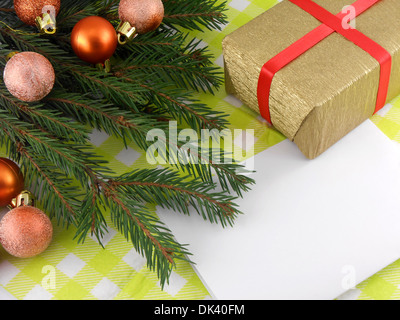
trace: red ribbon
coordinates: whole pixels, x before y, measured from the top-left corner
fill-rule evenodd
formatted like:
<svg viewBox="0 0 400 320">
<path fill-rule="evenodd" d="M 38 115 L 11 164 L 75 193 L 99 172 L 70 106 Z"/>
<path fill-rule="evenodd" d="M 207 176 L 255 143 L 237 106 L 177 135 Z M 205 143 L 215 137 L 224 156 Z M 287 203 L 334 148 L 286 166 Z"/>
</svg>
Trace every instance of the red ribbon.
<svg viewBox="0 0 400 320">
<path fill-rule="evenodd" d="M 335 16 L 327 10 L 310 0 L 289 0 L 319 20 L 322 24 L 281 52 L 267 62 L 262 68 L 259 79 L 257 92 L 260 111 L 263 118 L 272 123 L 271 118 L 269 104 L 271 86 L 274 75 L 287 65 L 334 32 L 338 33 L 364 50 L 377 60 L 380 65 L 380 79 L 377 97 L 375 112 L 379 111 L 384 106 L 386 102 L 391 72 L 392 60 L 390 53 L 378 44 L 357 30 L 349 28 L 347 29 L 343 28 L 342 21 L 346 14 L 342 12 Z M 352 6 L 355 8 L 356 16 L 361 14 L 381 0 L 357 0 Z"/>
</svg>

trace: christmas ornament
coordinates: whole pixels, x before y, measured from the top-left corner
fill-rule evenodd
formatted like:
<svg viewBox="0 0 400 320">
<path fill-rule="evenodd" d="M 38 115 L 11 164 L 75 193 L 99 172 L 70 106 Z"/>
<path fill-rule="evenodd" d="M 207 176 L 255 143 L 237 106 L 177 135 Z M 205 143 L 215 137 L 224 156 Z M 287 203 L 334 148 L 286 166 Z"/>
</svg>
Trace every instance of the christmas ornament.
<svg viewBox="0 0 400 320">
<path fill-rule="evenodd" d="M 83 61 L 93 64 L 104 64 L 109 60 L 116 50 L 118 43 L 117 35 L 115 29 L 111 23 L 102 17 L 94 16 L 90 16 L 79 21 L 72 30 L 71 39 L 71 45 L 76 55 Z"/>
<path fill-rule="evenodd" d="M 14 5 L 15 11 L 17 15 L 23 23 L 34 26 L 36 24 L 40 31 L 44 33 L 50 34 L 54 34 L 56 31 L 56 17 L 60 9 L 60 0 L 14 0 Z"/>
<path fill-rule="evenodd" d="M 129 40 L 133 39 L 138 34 L 144 34 L 153 31 L 159 27 L 164 17 L 164 6 L 161 0 L 121 0 L 119 7 L 119 17 L 121 21 L 117 30 L 119 43 L 123 45 Z"/>
<path fill-rule="evenodd" d="M 5 158 L 0 158 L 0 207 L 4 207 L 10 204 L 13 198 L 14 198 L 23 190 L 24 186 L 24 178 L 20 169 L 17 164 L 10 160 Z"/>
<path fill-rule="evenodd" d="M 43 56 L 34 52 L 22 52 L 14 55 L 9 59 L 4 70 L 4 82 L 9 92 L 15 97 L 25 102 L 33 102 L 41 100 L 51 92 L 55 82 L 55 72 L 50 62 Z"/>
<path fill-rule="evenodd" d="M 7 213 L 0 222 L 0 243 L 7 252 L 13 256 L 20 258 L 30 258 L 39 255 L 47 249 L 51 242 L 53 234 L 53 229 L 52 224 L 47 215 L 37 208 L 34 207 L 34 200 L 32 196 L 28 191 L 23 191 L 15 200 L 14 204 L 16 207 Z"/>
</svg>

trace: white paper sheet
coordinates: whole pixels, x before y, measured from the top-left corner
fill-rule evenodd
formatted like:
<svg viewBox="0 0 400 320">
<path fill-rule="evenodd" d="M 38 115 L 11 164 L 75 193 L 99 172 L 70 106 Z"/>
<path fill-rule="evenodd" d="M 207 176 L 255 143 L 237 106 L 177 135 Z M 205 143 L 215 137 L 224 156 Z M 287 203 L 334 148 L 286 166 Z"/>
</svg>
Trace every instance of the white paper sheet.
<svg viewBox="0 0 400 320">
<path fill-rule="evenodd" d="M 255 163 L 257 185 L 238 202 L 244 215 L 239 217 L 234 228 L 224 228 L 204 221 L 194 211 L 190 218 L 170 211 L 158 210 L 160 217 L 172 231 L 179 242 L 188 244 L 199 274 L 216 299 L 334 299 L 358 283 L 400 258 L 400 159 L 399 146 L 385 136 L 368 120 L 317 159 L 311 161 L 306 159 L 292 142 L 285 141 L 256 156 Z"/>
</svg>

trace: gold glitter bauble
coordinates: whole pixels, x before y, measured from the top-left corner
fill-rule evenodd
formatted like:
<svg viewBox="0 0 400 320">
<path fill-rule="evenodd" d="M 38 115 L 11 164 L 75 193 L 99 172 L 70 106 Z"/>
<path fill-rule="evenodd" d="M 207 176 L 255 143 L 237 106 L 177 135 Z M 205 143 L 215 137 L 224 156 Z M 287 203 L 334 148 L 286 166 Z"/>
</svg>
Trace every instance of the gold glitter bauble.
<svg viewBox="0 0 400 320">
<path fill-rule="evenodd" d="M 35 25 L 36 23 L 35 19 L 38 17 L 41 17 L 44 12 L 42 11 L 48 11 L 45 6 L 52 6 L 55 10 L 57 15 L 60 9 L 60 0 L 14 0 L 14 5 L 15 11 L 17 15 L 21 21 L 28 25 Z"/>
<path fill-rule="evenodd" d="M 119 7 L 119 17 L 122 22 L 129 22 L 131 26 L 136 28 L 136 32 L 139 34 L 144 34 L 148 32 L 153 31 L 159 27 L 164 17 L 164 6 L 161 0 L 121 0 Z"/>
<path fill-rule="evenodd" d="M 0 158 L 0 207 L 4 207 L 10 204 L 13 199 L 19 194 L 21 193 L 24 187 L 24 178 L 20 169 L 17 164 L 10 160 L 5 158 Z"/>
<path fill-rule="evenodd" d="M 55 72 L 50 62 L 43 56 L 34 52 L 23 52 L 15 55 L 8 61 L 4 70 L 4 82 L 9 92 L 15 97 L 25 102 L 33 102 L 41 100 L 51 92 L 55 82 Z"/>
<path fill-rule="evenodd" d="M 0 223 L 0 242 L 6 251 L 13 256 L 20 258 L 30 258 L 38 255 L 45 251 L 51 243 L 53 234 L 53 227 L 51 222 L 47 215 L 37 208 L 29 206 L 22 206 L 8 212 L 3 218 Z"/>
</svg>

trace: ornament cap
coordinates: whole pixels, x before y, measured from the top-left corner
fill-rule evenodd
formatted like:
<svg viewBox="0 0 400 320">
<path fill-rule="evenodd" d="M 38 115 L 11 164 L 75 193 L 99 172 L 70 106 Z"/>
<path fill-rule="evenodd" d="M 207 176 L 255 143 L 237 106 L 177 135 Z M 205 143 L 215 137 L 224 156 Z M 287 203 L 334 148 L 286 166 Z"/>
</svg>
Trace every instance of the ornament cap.
<svg viewBox="0 0 400 320">
<path fill-rule="evenodd" d="M 9 206 L 10 209 L 13 209 L 24 206 L 30 206 L 34 207 L 35 205 L 35 198 L 31 192 L 26 190 L 24 191 L 22 191 L 17 197 L 12 200 L 10 205 Z"/>
<path fill-rule="evenodd" d="M 129 22 L 120 22 L 120 23 L 117 29 L 118 36 L 118 40 L 119 44 L 124 45 L 129 41 L 136 37 L 138 34 L 136 28 L 132 26 Z"/>
<path fill-rule="evenodd" d="M 6 61 L 8 62 L 12 57 L 19 53 L 19 52 L 16 51 L 14 52 L 9 53 L 6 57 Z"/>
<path fill-rule="evenodd" d="M 37 26 L 41 33 L 50 34 L 48 35 L 55 34 L 57 30 L 56 26 L 56 22 L 54 17 L 50 14 L 49 13 L 45 13 L 44 12 L 43 17 L 39 16 L 35 19 L 36 23 Z"/>
</svg>

